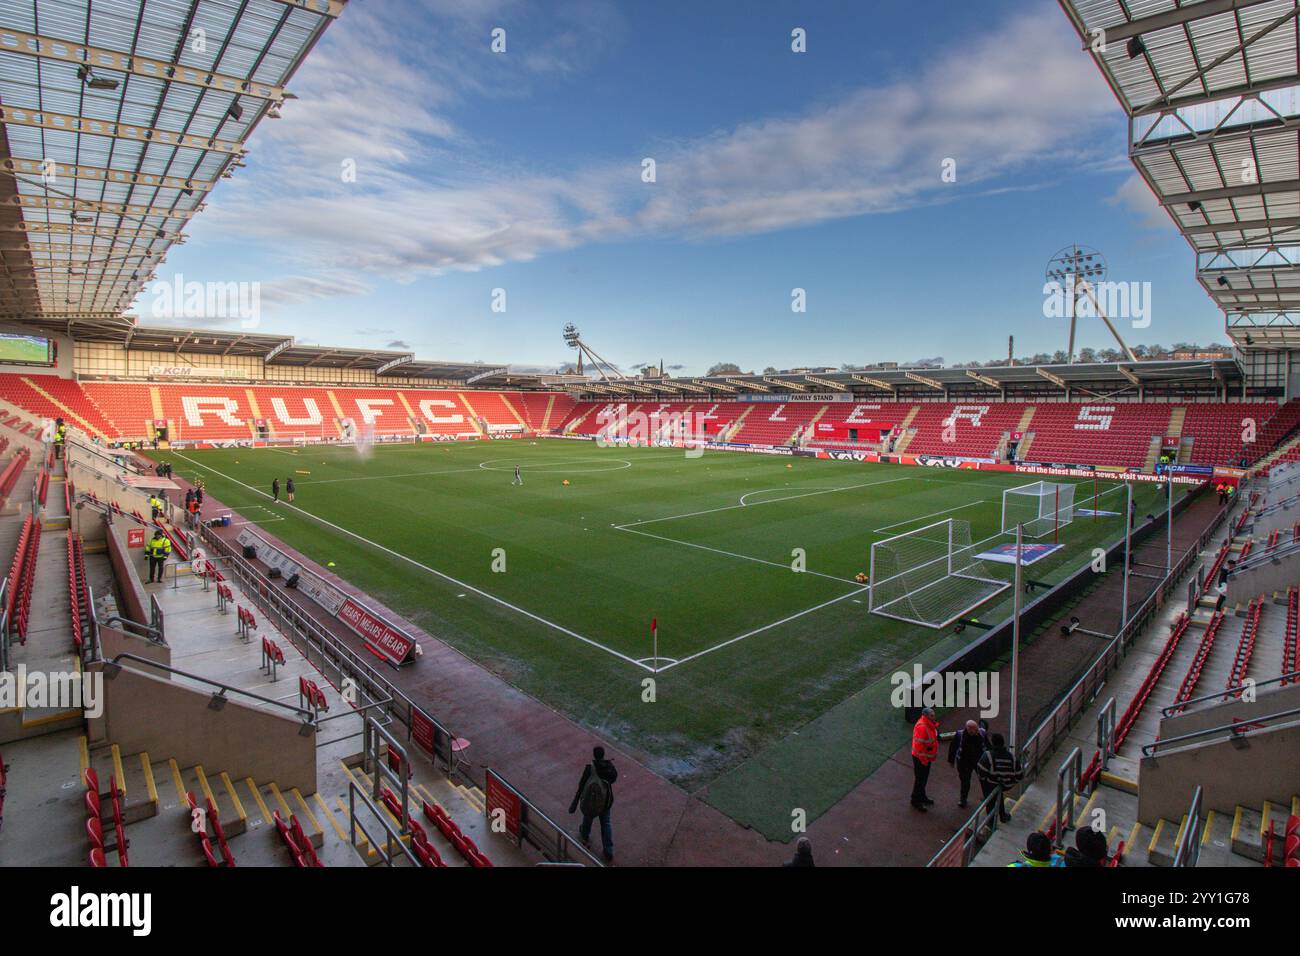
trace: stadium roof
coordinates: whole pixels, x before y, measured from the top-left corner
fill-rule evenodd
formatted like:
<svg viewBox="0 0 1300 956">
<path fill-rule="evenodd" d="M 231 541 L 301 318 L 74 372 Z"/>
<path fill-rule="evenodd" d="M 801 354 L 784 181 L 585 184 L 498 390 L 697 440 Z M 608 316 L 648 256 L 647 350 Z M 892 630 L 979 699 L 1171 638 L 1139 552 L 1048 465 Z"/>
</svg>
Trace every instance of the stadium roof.
<svg viewBox="0 0 1300 956">
<path fill-rule="evenodd" d="M 122 313 L 148 281 L 216 184 L 243 164 L 248 137 L 263 118 L 275 118 L 288 94 L 285 84 L 346 2 L 339 0 L 6 0 L 0 25 L 0 318 L 82 337 L 101 331 L 124 332 L 133 324 Z"/>
<path fill-rule="evenodd" d="M 422 360 L 409 352 L 399 351 L 299 344 L 290 336 L 249 331 L 225 331 L 130 325 L 136 317 L 127 315 L 127 327 L 117 327 L 104 323 L 92 323 L 78 330 L 78 340 L 113 344 L 138 350 L 162 353 L 252 357 L 262 359 L 267 366 L 368 370 L 387 378 L 427 378 L 498 387 L 509 385 L 537 387 L 580 381 L 577 377 L 514 369 L 507 365 L 477 362 Z"/>
<path fill-rule="evenodd" d="M 722 393 L 828 394 L 873 388 L 889 393 L 901 389 L 932 389 L 937 396 L 955 386 L 997 388 L 1021 386 L 1041 386 L 1098 393 L 1119 392 L 1140 386 L 1213 384 L 1217 386 L 1240 387 L 1243 377 L 1241 367 L 1234 358 L 1129 362 L 932 368 L 892 368 L 810 373 L 787 372 L 768 375 L 726 375 L 685 378 L 643 378 L 594 382 L 578 389 L 584 393 L 629 398 L 674 392 L 684 398 Z"/>
<path fill-rule="evenodd" d="M 1239 345 L 1300 347 L 1300 9 L 1293 0 L 1059 0 L 1129 117 L 1130 159 L 1196 252 L 1198 280 L 1225 314 L 1226 330 Z"/>
</svg>

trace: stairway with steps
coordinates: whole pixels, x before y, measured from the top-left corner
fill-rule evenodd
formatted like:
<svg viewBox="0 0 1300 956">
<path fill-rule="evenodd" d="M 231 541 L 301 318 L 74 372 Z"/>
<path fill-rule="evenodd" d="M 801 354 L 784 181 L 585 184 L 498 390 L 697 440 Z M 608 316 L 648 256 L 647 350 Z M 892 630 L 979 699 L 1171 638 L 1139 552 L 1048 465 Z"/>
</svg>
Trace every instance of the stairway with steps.
<svg viewBox="0 0 1300 956">
<path fill-rule="evenodd" d="M 1180 835 L 1186 834 L 1194 786 L 1188 789 L 1184 814 L 1147 819 L 1139 817 L 1143 780 L 1143 748 L 1161 739 L 1163 710 L 1181 699 L 1191 700 L 1177 719 L 1196 719 L 1196 711 L 1221 705 L 1221 693 L 1230 683 L 1249 603 L 1244 601 L 1215 613 L 1218 595 L 1212 586 L 1193 610 L 1185 629 L 1128 730 L 1118 753 L 1111 756 L 1090 792 L 1076 794 L 1072 805 L 1077 825 L 1089 825 L 1106 833 L 1111 854 L 1124 842 L 1124 865 L 1171 866 Z M 1036 830 L 1055 835 L 1057 773 L 1052 772 L 1077 745 L 1086 764 L 1097 749 L 1096 724 L 1106 702 L 1113 697 L 1119 715 L 1140 695 L 1184 612 L 1171 600 L 1158 618 L 1134 644 L 1124 661 L 1036 779 L 1029 783 L 1012 809 L 1012 820 L 992 834 L 971 865 L 1004 866 L 1018 858 L 1027 836 Z M 1261 866 L 1271 829 L 1273 833 L 1273 865 L 1282 863 L 1283 835 L 1290 815 L 1300 816 L 1300 776 L 1292 793 L 1277 793 L 1255 805 L 1202 806 L 1195 836 L 1199 866 Z M 1264 595 L 1246 677 L 1262 682 L 1280 677 L 1281 646 L 1286 636 L 1286 594 Z M 1164 775 L 1177 748 L 1147 763 L 1149 787 Z M 1240 553 L 1250 536 L 1239 533 L 1230 543 L 1230 553 Z M 1218 550 L 1201 554 L 1204 568 L 1212 565 Z M 1058 839 L 1059 846 L 1072 846 L 1074 837 L 1068 831 Z M 1165 803 L 1175 796 L 1165 783 Z M 1167 738 L 1186 732 L 1164 730 Z M 1215 738 L 1206 745 L 1222 746 Z"/>
<path fill-rule="evenodd" d="M 234 779 L 229 773 L 208 771 L 201 765 L 182 767 L 174 758 L 160 759 L 145 752 L 125 754 L 113 743 L 89 748 L 85 737 L 80 737 L 81 769 L 93 768 L 106 795 L 113 780 L 122 793 L 124 818 L 132 866 L 203 866 L 207 864 L 193 835 L 187 794 L 193 793 L 200 808 L 211 802 L 238 866 L 291 866 L 293 861 L 281 841 L 272 818 L 276 810 L 285 821 L 296 815 L 325 866 L 353 866 L 361 863 L 344 836 L 324 831 L 318 821 L 319 811 L 296 789 L 283 790 L 273 781 L 258 783 L 250 778 Z"/>
</svg>

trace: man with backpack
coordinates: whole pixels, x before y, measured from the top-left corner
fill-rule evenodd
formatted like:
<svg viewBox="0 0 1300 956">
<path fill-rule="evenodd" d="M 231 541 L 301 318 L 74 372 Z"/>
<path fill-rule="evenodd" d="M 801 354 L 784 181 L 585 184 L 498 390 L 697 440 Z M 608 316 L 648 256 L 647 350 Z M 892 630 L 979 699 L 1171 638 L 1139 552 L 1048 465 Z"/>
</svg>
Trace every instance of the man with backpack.
<svg viewBox="0 0 1300 956">
<path fill-rule="evenodd" d="M 593 820 L 598 817 L 600 821 L 603 856 L 608 861 L 612 861 L 614 854 L 611 813 L 614 797 L 612 786 L 619 776 L 611 760 L 606 760 L 604 748 L 596 745 L 593 749 L 593 760 L 585 766 L 569 811 L 571 815 L 581 808 L 583 818 L 579 830 L 584 846 L 589 842 Z"/>
</svg>

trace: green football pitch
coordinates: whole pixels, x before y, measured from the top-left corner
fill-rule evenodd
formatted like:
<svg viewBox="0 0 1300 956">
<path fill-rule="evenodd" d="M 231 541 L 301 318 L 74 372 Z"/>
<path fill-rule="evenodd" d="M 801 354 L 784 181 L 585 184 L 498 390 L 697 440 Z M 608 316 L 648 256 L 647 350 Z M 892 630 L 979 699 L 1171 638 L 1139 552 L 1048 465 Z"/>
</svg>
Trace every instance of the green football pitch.
<svg viewBox="0 0 1300 956">
<path fill-rule="evenodd" d="M 1036 480 L 1022 475 L 715 452 L 692 458 L 679 449 L 600 448 L 593 443 L 553 440 L 378 445 L 363 453 L 349 446 L 158 452 L 185 478 L 202 476 L 210 492 L 247 521 L 296 548 L 530 694 L 637 753 L 652 768 L 692 789 L 715 784 L 719 807 L 777 833 L 783 812 L 764 819 L 752 793 L 771 773 L 748 781 L 744 765 L 767 766 L 767 752 L 851 707 L 856 725 L 874 725 L 883 749 L 907 730 L 879 692 L 890 673 L 919 661 L 928 666 L 971 640 L 975 632 L 927 628 L 873 614 L 857 574 L 868 570 L 871 543 L 951 518 L 969 523 L 972 541 L 1009 542 L 1000 532 L 1003 490 Z M 1079 516 L 1059 532 L 1063 548 L 1025 570 L 1035 580 L 1055 582 L 1092 559 L 1092 548 L 1123 536 L 1122 520 Z M 856 751 L 820 797 L 825 806 L 876 758 Z M 1099 511 L 1123 512 L 1126 498 L 1120 482 L 1099 482 Z M 1012 602 L 1009 589 L 973 613 L 987 624 L 1007 618 Z M 297 502 L 270 502 L 271 480 L 296 478 Z M 1139 515 L 1158 507 L 1155 488 L 1135 488 Z M 1094 482 L 1076 486 L 1075 508 L 1093 506 Z M 658 619 L 657 660 L 649 626 Z M 1009 580 L 1011 565 L 989 565 Z M 518 463 L 524 483 L 512 483 Z M 840 737 L 824 733 L 833 750 Z"/>
</svg>

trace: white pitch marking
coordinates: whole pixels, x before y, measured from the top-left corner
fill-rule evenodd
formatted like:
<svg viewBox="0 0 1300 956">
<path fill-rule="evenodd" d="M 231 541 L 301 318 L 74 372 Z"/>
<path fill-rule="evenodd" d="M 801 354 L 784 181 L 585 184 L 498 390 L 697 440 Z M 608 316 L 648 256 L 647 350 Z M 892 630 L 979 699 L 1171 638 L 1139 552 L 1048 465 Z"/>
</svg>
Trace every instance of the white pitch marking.
<svg viewBox="0 0 1300 956">
<path fill-rule="evenodd" d="M 971 502 L 941 511 L 937 511 L 927 515 L 920 516 L 876 529 L 871 533 L 880 533 L 890 530 L 894 528 L 903 527 L 928 518 L 950 513 L 980 504 L 988 503 L 988 499 L 983 499 L 977 501 Z"/>
<path fill-rule="evenodd" d="M 857 584 L 851 579 L 847 579 L 814 571 L 808 570 L 801 572 L 794 572 L 789 564 L 785 564 L 678 539 L 671 538 L 643 531 L 630 527 L 623 527 L 616 529 L 667 542 L 687 546 L 723 555 L 776 567 L 791 573 L 797 573 L 808 574 L 844 583 Z"/>
<path fill-rule="evenodd" d="M 476 594 L 529 618 L 634 665 L 650 670 L 646 665 L 639 663 L 634 659 L 567 628 L 508 602 L 485 591 L 426 565 L 291 504 L 282 503 L 284 507 L 290 508 L 311 519 L 365 544 Z M 264 497 L 269 499 L 270 495 L 217 470 L 179 453 L 174 453 L 180 458 Z"/>
<path fill-rule="evenodd" d="M 795 613 L 786 617 L 732 638 L 728 640 L 685 657 L 673 663 L 660 668 L 661 671 L 683 664 L 771 629 L 790 622 L 801 617 L 842 601 L 860 592 L 860 588 L 817 605 Z"/>
<path fill-rule="evenodd" d="M 641 520 L 616 526 L 620 530 L 626 530 L 640 524 L 655 523 L 743 508 L 749 508 L 812 496 L 827 494 L 917 479 L 922 476 L 909 476 L 834 488 L 811 491 L 758 502 L 753 505 L 737 504 L 688 513 Z"/>
</svg>

